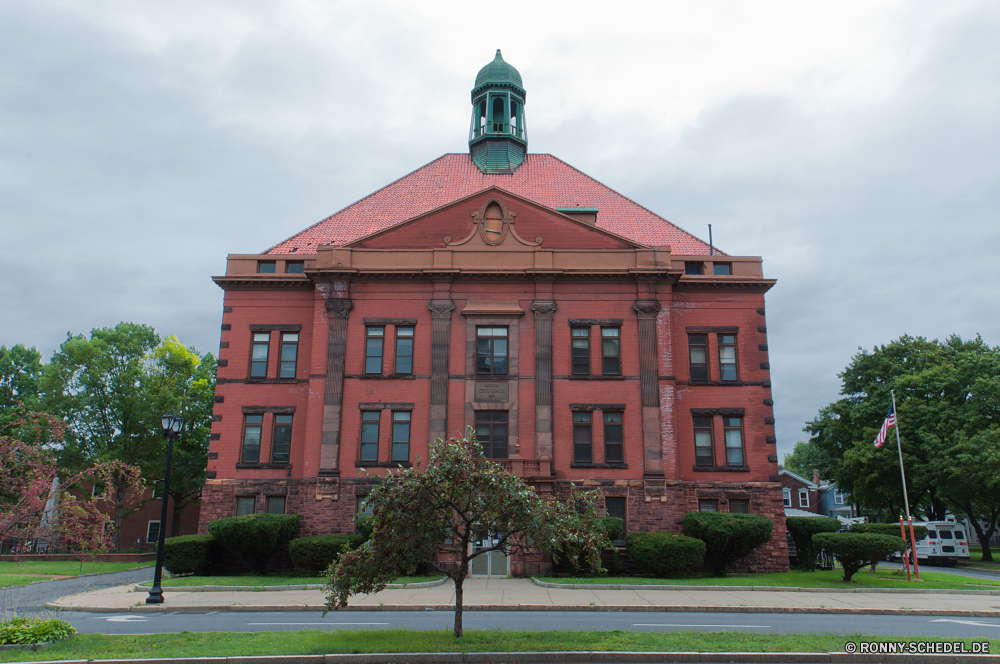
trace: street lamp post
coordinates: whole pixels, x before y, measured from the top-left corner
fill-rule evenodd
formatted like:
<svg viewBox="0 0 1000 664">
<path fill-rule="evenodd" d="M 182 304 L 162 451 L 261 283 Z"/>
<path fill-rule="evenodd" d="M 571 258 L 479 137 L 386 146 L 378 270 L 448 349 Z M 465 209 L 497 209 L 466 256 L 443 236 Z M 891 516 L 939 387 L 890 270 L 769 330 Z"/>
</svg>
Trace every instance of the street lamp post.
<svg viewBox="0 0 1000 664">
<path fill-rule="evenodd" d="M 169 494 L 173 444 L 183 427 L 184 421 L 182 417 L 171 414 L 164 414 L 161 419 L 161 425 L 164 433 L 168 440 L 168 446 L 164 482 L 162 496 L 161 517 L 158 535 L 157 553 L 153 585 L 146 600 L 146 604 L 161 604 L 164 600 L 161 585 L 162 569 L 164 553 L 168 500 Z"/>
</svg>

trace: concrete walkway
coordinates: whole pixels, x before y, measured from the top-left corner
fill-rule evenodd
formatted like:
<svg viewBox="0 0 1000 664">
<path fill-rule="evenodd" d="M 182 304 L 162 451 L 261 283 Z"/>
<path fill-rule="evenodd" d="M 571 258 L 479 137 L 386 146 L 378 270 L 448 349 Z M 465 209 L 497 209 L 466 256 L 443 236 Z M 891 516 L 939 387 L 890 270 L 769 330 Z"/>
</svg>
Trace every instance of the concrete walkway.
<svg viewBox="0 0 1000 664">
<path fill-rule="evenodd" d="M 899 593 L 764 591 L 749 590 L 571 589 L 541 587 L 526 579 L 468 579 L 464 585 L 464 607 L 470 610 L 563 610 L 784 612 L 898 614 L 1000 617 L 1000 597 L 993 595 Z M 103 612 L 170 611 L 241 611 L 322 610 L 326 598 L 321 590 L 303 590 L 252 592 L 217 591 L 193 592 L 183 588 L 165 589 L 163 605 L 145 605 L 146 593 L 128 585 L 71 595 L 47 604 L 50 609 Z M 355 610 L 453 610 L 455 595 L 452 583 L 431 588 L 407 589 L 388 589 L 378 593 L 352 597 L 348 605 Z"/>
</svg>

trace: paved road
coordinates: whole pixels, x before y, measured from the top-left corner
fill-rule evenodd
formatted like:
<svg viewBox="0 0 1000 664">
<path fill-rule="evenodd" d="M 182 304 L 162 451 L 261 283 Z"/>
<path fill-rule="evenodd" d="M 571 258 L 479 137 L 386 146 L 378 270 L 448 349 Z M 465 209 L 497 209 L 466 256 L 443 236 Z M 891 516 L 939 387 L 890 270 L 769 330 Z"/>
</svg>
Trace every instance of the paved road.
<svg viewBox="0 0 1000 664">
<path fill-rule="evenodd" d="M 645 631 L 744 631 L 768 633 L 832 633 L 904 636 L 975 637 L 1000 638 L 1000 619 L 982 618 L 964 618 L 948 619 L 931 616 L 867 616 L 819 614 L 635 612 L 469 611 L 464 613 L 465 629 L 554 630 L 606 630 L 615 629 Z M 422 630 L 452 629 L 454 614 L 450 611 L 339 611 L 328 613 L 325 619 L 320 612 L 225 612 L 200 614 L 187 612 L 162 614 L 121 614 L 66 612 L 61 615 L 81 632 L 116 634 L 141 634 L 189 631 L 199 632 L 216 631 L 245 632 L 314 629 L 387 629 L 400 628 Z"/>
<path fill-rule="evenodd" d="M 152 580 L 153 568 L 149 567 L 135 570 L 49 581 L 11 588 L 0 588 L 0 606 L 8 609 L 15 608 L 20 612 L 42 611 L 45 603 L 69 595 L 100 589 Z"/>
</svg>

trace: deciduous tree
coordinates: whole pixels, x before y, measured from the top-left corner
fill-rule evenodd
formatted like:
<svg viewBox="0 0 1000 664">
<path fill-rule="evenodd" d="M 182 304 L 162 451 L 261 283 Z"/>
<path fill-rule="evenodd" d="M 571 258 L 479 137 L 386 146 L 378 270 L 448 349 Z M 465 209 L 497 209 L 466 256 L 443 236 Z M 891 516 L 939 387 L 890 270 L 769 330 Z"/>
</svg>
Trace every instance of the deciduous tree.
<svg viewBox="0 0 1000 664">
<path fill-rule="evenodd" d="M 600 551 L 610 544 L 598 521 L 595 492 L 578 492 L 571 503 L 540 497 L 532 488 L 497 464 L 484 459 L 480 445 L 470 433 L 468 438 L 438 442 L 432 446 L 427 468 L 416 467 L 388 474 L 365 499 L 372 512 L 369 524 L 372 528 L 371 538 L 358 548 L 344 553 L 328 571 L 327 610 L 345 607 L 351 594 L 377 592 L 408 569 L 431 562 L 454 581 L 456 596 L 454 636 L 462 636 L 463 583 L 469 573 L 473 541 L 489 536 L 491 544 L 474 552 L 481 556 L 497 551 L 516 556 L 531 552 L 550 552 L 568 542 L 585 558 L 590 569 L 601 570 Z"/>
</svg>

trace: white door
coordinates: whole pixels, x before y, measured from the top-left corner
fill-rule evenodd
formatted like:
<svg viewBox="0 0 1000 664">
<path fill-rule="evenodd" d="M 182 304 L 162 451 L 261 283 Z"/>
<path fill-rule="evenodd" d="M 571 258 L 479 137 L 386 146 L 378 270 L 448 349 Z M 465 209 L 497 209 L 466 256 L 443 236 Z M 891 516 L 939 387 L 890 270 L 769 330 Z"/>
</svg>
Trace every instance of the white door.
<svg viewBox="0 0 1000 664">
<path fill-rule="evenodd" d="M 495 550 L 477 555 L 471 560 L 470 576 L 477 577 L 509 577 L 509 559 L 502 551 Z M 498 537 L 492 534 L 475 539 L 471 545 L 473 555 L 484 549 L 494 546 L 498 541 Z"/>
</svg>

